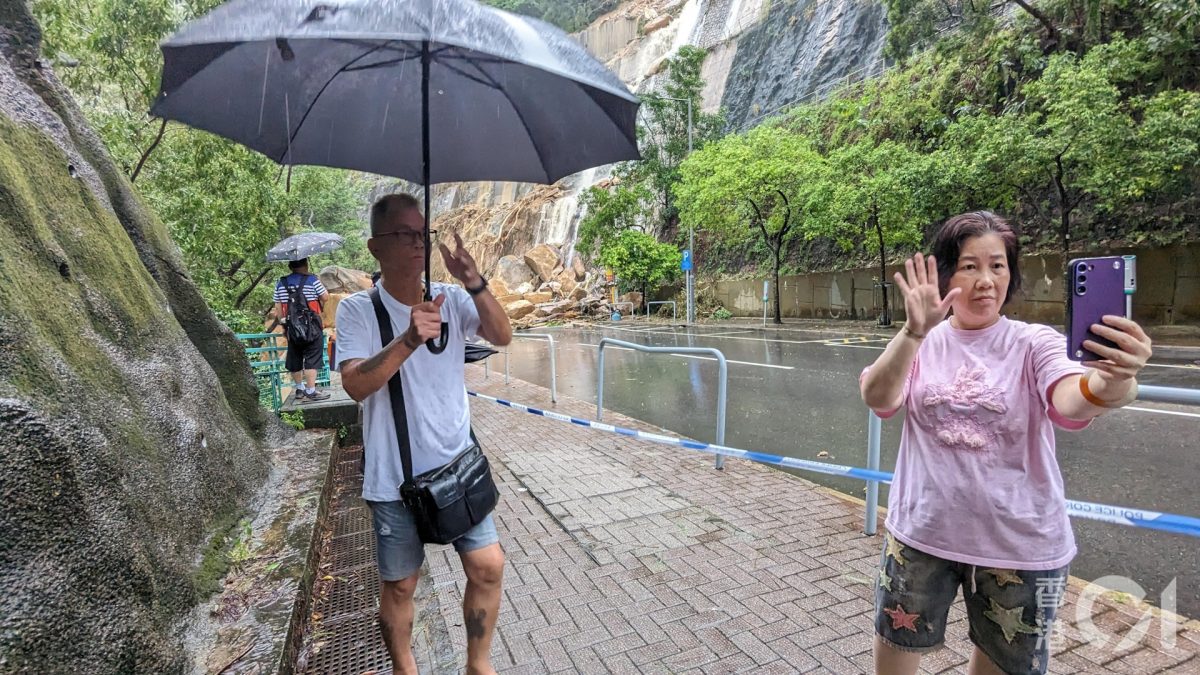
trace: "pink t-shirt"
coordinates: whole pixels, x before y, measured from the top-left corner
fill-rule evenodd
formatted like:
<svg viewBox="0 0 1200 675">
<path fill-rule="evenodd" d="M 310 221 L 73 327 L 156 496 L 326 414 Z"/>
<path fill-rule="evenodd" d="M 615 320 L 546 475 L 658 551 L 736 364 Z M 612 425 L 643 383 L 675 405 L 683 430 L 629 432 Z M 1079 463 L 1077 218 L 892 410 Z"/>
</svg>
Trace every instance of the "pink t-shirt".
<svg viewBox="0 0 1200 675">
<path fill-rule="evenodd" d="M 996 324 L 982 330 L 959 330 L 946 321 L 931 329 L 920 347 L 904 387 L 902 404 L 907 410 L 888 507 L 887 528 L 900 542 L 941 558 L 980 566 L 1041 571 L 1065 566 L 1077 551 L 1066 509 L 1063 483 L 1055 455 L 1054 423 L 1067 430 L 1082 430 L 1088 423 L 1065 419 L 1052 407 L 1051 394 L 1056 383 L 1065 376 L 1084 373 L 1085 368 L 1067 358 L 1065 338 L 1049 327 L 1001 318 Z M 895 414 L 895 410 L 879 412 L 885 418 Z"/>
</svg>

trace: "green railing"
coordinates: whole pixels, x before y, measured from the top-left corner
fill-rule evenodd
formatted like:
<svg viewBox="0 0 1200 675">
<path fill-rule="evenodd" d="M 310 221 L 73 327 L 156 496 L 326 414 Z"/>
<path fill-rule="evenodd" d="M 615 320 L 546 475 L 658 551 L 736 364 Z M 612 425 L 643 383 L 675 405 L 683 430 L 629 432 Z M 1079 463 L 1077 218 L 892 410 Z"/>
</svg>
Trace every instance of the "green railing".
<svg viewBox="0 0 1200 675">
<path fill-rule="evenodd" d="M 237 339 L 242 342 L 258 386 L 260 404 L 275 412 L 279 411 L 283 402 L 283 387 L 293 385 L 286 369 L 285 359 L 287 347 L 281 333 L 256 333 L 254 334 L 236 334 Z M 317 386 L 328 386 L 330 382 L 329 360 L 326 337 L 322 335 L 322 366 L 318 371 Z"/>
</svg>

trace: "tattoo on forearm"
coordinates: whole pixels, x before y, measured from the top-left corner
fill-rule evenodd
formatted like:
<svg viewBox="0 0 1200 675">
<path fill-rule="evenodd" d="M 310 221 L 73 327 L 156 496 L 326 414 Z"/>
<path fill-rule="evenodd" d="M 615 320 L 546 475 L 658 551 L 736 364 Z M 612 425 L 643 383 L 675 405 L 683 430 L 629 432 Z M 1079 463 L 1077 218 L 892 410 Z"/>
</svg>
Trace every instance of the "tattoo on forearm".
<svg viewBox="0 0 1200 675">
<path fill-rule="evenodd" d="M 475 640 L 482 639 L 485 634 L 485 626 L 486 610 L 482 609 L 475 610 L 467 607 L 464 611 L 465 617 L 465 628 L 469 640 Z"/>
</svg>

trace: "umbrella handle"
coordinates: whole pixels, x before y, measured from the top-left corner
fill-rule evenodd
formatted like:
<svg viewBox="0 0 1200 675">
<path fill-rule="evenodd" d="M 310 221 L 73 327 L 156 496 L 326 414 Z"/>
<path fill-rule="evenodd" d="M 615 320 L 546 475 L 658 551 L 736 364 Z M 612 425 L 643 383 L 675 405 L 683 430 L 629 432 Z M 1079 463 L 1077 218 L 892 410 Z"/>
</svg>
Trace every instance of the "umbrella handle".
<svg viewBox="0 0 1200 675">
<path fill-rule="evenodd" d="M 437 340 L 426 340 L 426 345 L 429 351 L 434 354 L 439 354 L 443 352 L 448 345 L 448 323 L 443 321 L 441 325 L 440 345 Z"/>
</svg>

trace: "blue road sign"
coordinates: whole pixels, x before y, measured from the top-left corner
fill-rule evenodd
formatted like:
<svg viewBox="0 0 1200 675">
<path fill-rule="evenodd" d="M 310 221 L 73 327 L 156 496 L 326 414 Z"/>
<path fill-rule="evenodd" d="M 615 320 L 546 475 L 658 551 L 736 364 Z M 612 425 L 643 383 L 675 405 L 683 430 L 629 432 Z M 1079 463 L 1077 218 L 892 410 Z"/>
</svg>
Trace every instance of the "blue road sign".
<svg viewBox="0 0 1200 675">
<path fill-rule="evenodd" d="M 681 270 L 686 272 L 687 271 L 691 271 L 693 267 L 693 264 L 690 250 L 684 250 L 681 263 Z"/>
</svg>

